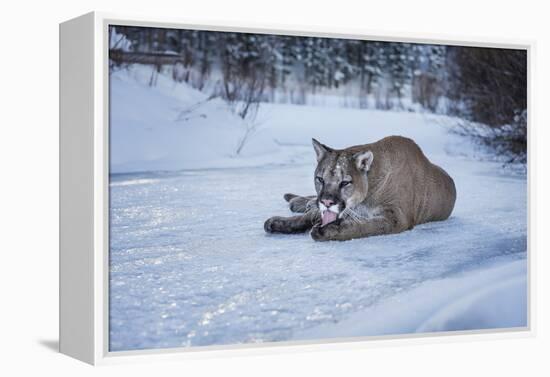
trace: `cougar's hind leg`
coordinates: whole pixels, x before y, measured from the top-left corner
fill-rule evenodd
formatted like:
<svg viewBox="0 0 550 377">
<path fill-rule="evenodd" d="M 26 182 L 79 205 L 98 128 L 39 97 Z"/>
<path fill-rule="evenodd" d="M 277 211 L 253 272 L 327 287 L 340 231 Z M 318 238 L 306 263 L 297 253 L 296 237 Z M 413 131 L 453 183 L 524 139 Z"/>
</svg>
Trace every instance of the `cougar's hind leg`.
<svg viewBox="0 0 550 377">
<path fill-rule="evenodd" d="M 317 209 L 317 196 L 313 196 L 307 201 L 306 206 L 306 212 L 313 211 Z"/>
<path fill-rule="evenodd" d="M 308 203 L 316 200 L 316 196 L 301 196 L 289 193 L 284 195 L 284 199 L 289 203 L 289 207 L 292 212 L 305 213 L 309 208 Z"/>
<path fill-rule="evenodd" d="M 289 193 L 285 193 L 283 197 L 284 197 L 285 201 L 289 202 L 293 199 L 297 197 L 298 197 L 300 196 L 295 194 Z"/>
</svg>

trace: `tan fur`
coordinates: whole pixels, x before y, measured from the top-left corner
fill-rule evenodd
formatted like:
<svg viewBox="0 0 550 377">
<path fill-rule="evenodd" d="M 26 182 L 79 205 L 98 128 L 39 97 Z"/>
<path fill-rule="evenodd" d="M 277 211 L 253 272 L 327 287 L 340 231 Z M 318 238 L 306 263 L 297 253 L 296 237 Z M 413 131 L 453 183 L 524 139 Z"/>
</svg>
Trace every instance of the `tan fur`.
<svg viewBox="0 0 550 377">
<path fill-rule="evenodd" d="M 442 169 L 429 161 L 415 142 L 410 139 L 398 136 L 390 136 L 374 143 L 350 147 L 342 150 L 331 149 L 314 140 L 314 146 L 317 153 L 318 163 L 315 173 L 315 183 L 318 197 L 304 197 L 287 194 L 286 198 L 294 210 L 305 214 L 288 218 L 276 217 L 267 220 L 263 228 L 269 233 L 291 233 L 302 232 L 312 229 L 311 234 L 315 240 L 345 240 L 401 232 L 422 223 L 447 219 L 453 210 L 456 198 L 456 191 L 453 179 Z M 319 208 L 324 208 L 319 201 L 327 198 L 334 200 L 341 210 L 337 221 L 321 226 Z M 349 180 L 351 184 L 341 187 L 341 181 Z"/>
</svg>

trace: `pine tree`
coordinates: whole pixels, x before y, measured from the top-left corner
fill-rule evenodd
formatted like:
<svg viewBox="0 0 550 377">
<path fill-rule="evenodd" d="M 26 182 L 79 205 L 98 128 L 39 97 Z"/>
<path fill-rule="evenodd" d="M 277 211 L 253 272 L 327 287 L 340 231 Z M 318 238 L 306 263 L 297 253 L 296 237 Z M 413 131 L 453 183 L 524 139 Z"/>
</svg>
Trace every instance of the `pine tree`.
<svg viewBox="0 0 550 377">
<path fill-rule="evenodd" d="M 411 53 L 411 45 L 407 43 L 391 43 L 388 48 L 389 51 L 387 56 L 388 60 L 389 73 L 391 80 L 391 88 L 392 92 L 397 98 L 398 102 L 398 106 L 402 107 L 402 99 L 405 94 L 405 89 L 407 84 L 410 84 L 412 77 L 411 63 L 414 61 L 414 57 Z"/>
</svg>

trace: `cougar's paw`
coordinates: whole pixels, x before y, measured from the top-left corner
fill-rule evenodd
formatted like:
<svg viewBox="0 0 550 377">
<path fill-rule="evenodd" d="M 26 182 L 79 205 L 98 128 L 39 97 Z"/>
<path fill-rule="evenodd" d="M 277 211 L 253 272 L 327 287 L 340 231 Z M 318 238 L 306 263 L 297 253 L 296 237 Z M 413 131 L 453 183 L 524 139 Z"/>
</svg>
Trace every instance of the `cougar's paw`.
<svg viewBox="0 0 550 377">
<path fill-rule="evenodd" d="M 264 226 L 264 230 L 268 233 L 288 233 L 288 226 L 284 217 L 274 216 L 265 221 Z"/>
<path fill-rule="evenodd" d="M 311 237 L 316 241 L 324 241 L 333 240 L 337 239 L 340 229 L 340 225 L 337 223 L 330 223 L 322 227 L 319 223 L 313 227 L 311 233 Z"/>
</svg>

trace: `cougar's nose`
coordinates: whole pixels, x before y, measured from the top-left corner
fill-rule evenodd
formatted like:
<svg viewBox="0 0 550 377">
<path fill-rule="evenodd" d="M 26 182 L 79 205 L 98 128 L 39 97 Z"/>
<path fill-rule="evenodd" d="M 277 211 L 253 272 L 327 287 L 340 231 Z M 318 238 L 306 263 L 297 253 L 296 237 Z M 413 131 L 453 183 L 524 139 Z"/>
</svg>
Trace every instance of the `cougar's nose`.
<svg viewBox="0 0 550 377">
<path fill-rule="evenodd" d="M 322 199 L 321 201 L 327 208 L 331 207 L 334 203 L 334 201 L 329 199 Z"/>
</svg>

